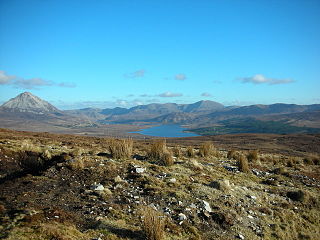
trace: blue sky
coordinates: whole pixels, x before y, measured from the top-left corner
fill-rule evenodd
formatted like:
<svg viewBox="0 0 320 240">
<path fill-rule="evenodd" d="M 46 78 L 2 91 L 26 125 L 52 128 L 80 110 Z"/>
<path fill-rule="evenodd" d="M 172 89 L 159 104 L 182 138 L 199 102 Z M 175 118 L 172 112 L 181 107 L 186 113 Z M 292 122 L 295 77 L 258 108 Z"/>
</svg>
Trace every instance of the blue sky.
<svg viewBox="0 0 320 240">
<path fill-rule="evenodd" d="M 154 102 L 166 102 L 189 103 L 205 99 L 220 102 L 226 105 L 270 104 L 278 102 L 302 104 L 320 103 L 319 91 L 320 87 L 320 0 L 283 0 L 253 1 L 229 0 L 175 1 L 93 0 L 89 1 L 31 0 L 0 0 L 0 102 L 4 102 L 22 92 L 29 91 L 63 109 L 90 107 L 126 107 Z"/>
</svg>

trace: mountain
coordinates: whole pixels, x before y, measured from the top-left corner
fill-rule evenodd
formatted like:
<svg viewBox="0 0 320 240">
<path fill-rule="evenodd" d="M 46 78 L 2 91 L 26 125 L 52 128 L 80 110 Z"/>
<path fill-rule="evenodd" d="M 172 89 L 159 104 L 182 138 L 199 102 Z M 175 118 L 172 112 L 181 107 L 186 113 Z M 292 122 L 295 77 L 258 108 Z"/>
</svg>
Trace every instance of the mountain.
<svg viewBox="0 0 320 240">
<path fill-rule="evenodd" d="M 23 112 L 39 114 L 50 113 L 57 113 L 61 111 L 46 101 L 43 100 L 36 96 L 35 96 L 29 92 L 24 92 L 4 103 L 0 108 L 2 111 L 13 112 Z"/>
<path fill-rule="evenodd" d="M 65 112 L 60 110 L 48 102 L 39 98 L 40 97 L 35 96 L 29 92 L 24 92 L 4 103 L 0 108 L 0 126 L 3 127 L 17 129 L 22 130 L 45 131 L 49 131 L 53 129 L 58 131 L 71 128 L 78 127 L 94 126 L 96 125 L 95 121 L 91 121 L 90 119 L 82 117 L 81 115 L 73 116 Z"/>
</svg>

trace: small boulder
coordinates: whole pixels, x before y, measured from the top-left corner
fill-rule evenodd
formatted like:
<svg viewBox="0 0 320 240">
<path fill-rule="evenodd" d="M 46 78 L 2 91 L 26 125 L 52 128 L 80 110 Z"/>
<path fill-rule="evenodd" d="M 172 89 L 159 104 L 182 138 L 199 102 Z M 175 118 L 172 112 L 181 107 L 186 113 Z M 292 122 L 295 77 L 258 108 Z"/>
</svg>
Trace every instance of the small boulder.
<svg viewBox="0 0 320 240">
<path fill-rule="evenodd" d="M 203 209 L 208 212 L 212 212 L 212 210 L 209 203 L 207 201 L 203 200 L 202 199 L 201 203 L 202 201 Z"/>
</svg>

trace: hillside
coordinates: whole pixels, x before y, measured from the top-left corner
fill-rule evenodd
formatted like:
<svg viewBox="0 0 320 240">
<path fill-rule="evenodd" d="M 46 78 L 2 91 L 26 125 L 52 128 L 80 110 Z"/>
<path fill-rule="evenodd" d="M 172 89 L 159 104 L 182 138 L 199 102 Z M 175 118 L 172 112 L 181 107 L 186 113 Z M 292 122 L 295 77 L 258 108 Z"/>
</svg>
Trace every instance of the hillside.
<svg viewBox="0 0 320 240">
<path fill-rule="evenodd" d="M 30 239 L 111 240 L 140 240 L 144 239 L 167 240 L 186 240 L 277 239 L 287 240 L 304 239 L 317 239 L 320 233 L 320 194 L 319 189 L 320 183 L 319 135 L 299 135 L 291 136 L 271 135 L 251 135 L 234 136 L 229 139 L 225 138 L 223 148 L 214 145 L 206 137 L 172 139 L 169 143 L 155 141 L 101 138 L 12 131 L 0 128 L 0 238 L 8 240 Z M 278 148 L 276 153 L 270 144 L 274 144 Z M 261 147 L 267 147 L 260 151 L 254 151 Z"/>
</svg>

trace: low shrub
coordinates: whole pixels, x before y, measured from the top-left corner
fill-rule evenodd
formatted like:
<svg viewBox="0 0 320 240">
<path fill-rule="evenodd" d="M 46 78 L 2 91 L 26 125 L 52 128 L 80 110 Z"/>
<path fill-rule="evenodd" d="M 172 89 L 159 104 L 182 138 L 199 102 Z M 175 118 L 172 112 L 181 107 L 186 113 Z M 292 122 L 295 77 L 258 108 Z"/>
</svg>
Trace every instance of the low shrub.
<svg viewBox="0 0 320 240">
<path fill-rule="evenodd" d="M 17 156 L 17 162 L 19 166 L 20 166 L 22 170 L 32 174 L 32 173 L 36 174 L 42 171 L 45 167 L 45 165 L 46 159 L 43 158 L 40 153 L 31 151 L 20 151 Z"/>
<path fill-rule="evenodd" d="M 164 140 L 157 140 L 152 143 L 148 152 L 147 155 L 148 158 L 154 160 L 160 164 L 160 165 L 169 166 L 173 165 L 174 161 L 172 155 L 168 150 L 166 146 L 166 141 Z"/>
</svg>

